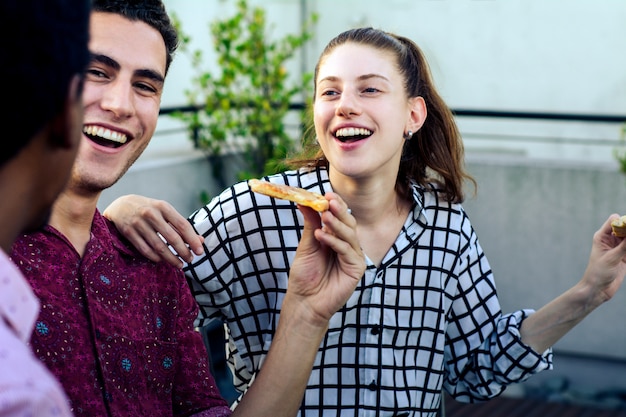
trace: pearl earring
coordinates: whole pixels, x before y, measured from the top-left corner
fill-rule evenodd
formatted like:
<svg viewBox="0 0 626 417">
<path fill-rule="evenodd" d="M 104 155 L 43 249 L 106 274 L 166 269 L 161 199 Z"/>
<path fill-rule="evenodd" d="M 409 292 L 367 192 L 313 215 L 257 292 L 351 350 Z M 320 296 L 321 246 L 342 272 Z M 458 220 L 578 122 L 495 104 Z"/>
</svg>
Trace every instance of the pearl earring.
<svg viewBox="0 0 626 417">
<path fill-rule="evenodd" d="M 413 134 L 413 133 L 410 129 L 405 136 L 404 139 L 406 140 L 410 140 Z"/>
</svg>

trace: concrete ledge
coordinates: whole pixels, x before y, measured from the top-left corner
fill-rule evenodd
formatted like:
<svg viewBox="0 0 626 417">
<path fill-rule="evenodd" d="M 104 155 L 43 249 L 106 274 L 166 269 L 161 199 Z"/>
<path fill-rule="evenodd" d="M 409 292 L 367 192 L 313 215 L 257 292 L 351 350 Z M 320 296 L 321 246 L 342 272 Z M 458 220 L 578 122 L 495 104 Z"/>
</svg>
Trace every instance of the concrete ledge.
<svg viewBox="0 0 626 417">
<path fill-rule="evenodd" d="M 478 182 L 478 194 L 464 203 L 494 272 L 501 303 L 505 312 L 521 308 L 539 308 L 578 282 L 586 267 L 593 234 L 612 213 L 626 214 L 626 178 L 613 166 L 570 162 L 541 161 L 512 157 L 499 159 L 492 156 L 468 156 L 468 169 Z M 626 360 L 626 288 L 621 288 L 614 299 L 602 306 L 554 346 L 566 351 Z"/>
<path fill-rule="evenodd" d="M 148 158 L 143 157 L 135 163 L 121 180 L 112 187 L 104 191 L 97 206 L 102 210 L 116 198 L 126 194 L 138 194 L 168 201 L 181 213 L 187 215 L 202 205 L 201 192 L 207 192 L 215 188 L 209 166 L 204 153 L 197 151 L 189 151 L 176 154 L 171 154 L 160 156 L 153 155 Z"/>
</svg>

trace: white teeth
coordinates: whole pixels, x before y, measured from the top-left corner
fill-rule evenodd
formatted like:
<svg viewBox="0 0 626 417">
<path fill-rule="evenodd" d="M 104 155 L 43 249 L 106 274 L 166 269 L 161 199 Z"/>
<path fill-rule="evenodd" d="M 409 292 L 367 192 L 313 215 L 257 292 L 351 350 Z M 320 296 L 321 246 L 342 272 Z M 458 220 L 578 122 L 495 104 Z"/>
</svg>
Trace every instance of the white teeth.
<svg viewBox="0 0 626 417">
<path fill-rule="evenodd" d="M 367 136 L 372 134 L 373 133 L 369 130 L 364 128 L 341 128 L 334 133 L 338 137 L 342 137 L 363 136 Z"/>
<path fill-rule="evenodd" d="M 92 126 L 84 126 L 83 132 L 89 135 L 101 137 L 101 138 L 123 144 L 127 142 L 127 135 L 113 131 L 102 127 Z"/>
</svg>

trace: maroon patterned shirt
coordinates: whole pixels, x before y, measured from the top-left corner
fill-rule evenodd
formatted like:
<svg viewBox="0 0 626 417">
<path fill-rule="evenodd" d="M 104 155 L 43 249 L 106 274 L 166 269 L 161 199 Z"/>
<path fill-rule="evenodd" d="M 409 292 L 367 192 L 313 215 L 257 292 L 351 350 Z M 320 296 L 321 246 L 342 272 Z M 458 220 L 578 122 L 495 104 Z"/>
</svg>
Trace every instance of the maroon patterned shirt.
<svg viewBox="0 0 626 417">
<path fill-rule="evenodd" d="M 181 271 L 164 263 L 153 263 L 136 252 L 118 233 L 113 225 L 96 211 L 92 227 L 92 236 L 82 260 L 67 238 L 51 227 L 39 232 L 22 236 L 14 246 L 11 256 L 27 278 L 41 302 L 41 311 L 36 323 L 31 342 L 35 353 L 59 379 L 69 397 L 73 412 L 78 416 L 158 416 L 199 414 L 206 416 L 223 416 L 231 413 L 221 396 L 208 369 L 207 354 L 200 335 L 192 326 L 197 314 L 197 306 Z"/>
</svg>

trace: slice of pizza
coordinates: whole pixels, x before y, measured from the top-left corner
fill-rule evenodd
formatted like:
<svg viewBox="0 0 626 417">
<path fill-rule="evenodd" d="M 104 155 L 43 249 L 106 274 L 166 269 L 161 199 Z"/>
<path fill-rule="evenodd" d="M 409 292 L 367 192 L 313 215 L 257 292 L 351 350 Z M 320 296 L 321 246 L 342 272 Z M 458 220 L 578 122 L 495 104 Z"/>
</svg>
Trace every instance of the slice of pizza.
<svg viewBox="0 0 626 417">
<path fill-rule="evenodd" d="M 613 234 L 614 235 L 618 237 L 626 237 L 626 215 L 624 215 L 617 219 L 613 220 L 611 224 L 612 228 Z"/>
<path fill-rule="evenodd" d="M 320 194 L 297 187 L 281 184 L 277 184 L 262 180 L 252 179 L 247 181 L 252 191 L 272 197 L 294 202 L 301 205 L 310 207 L 319 212 L 328 210 L 329 204 L 325 197 Z"/>
</svg>

